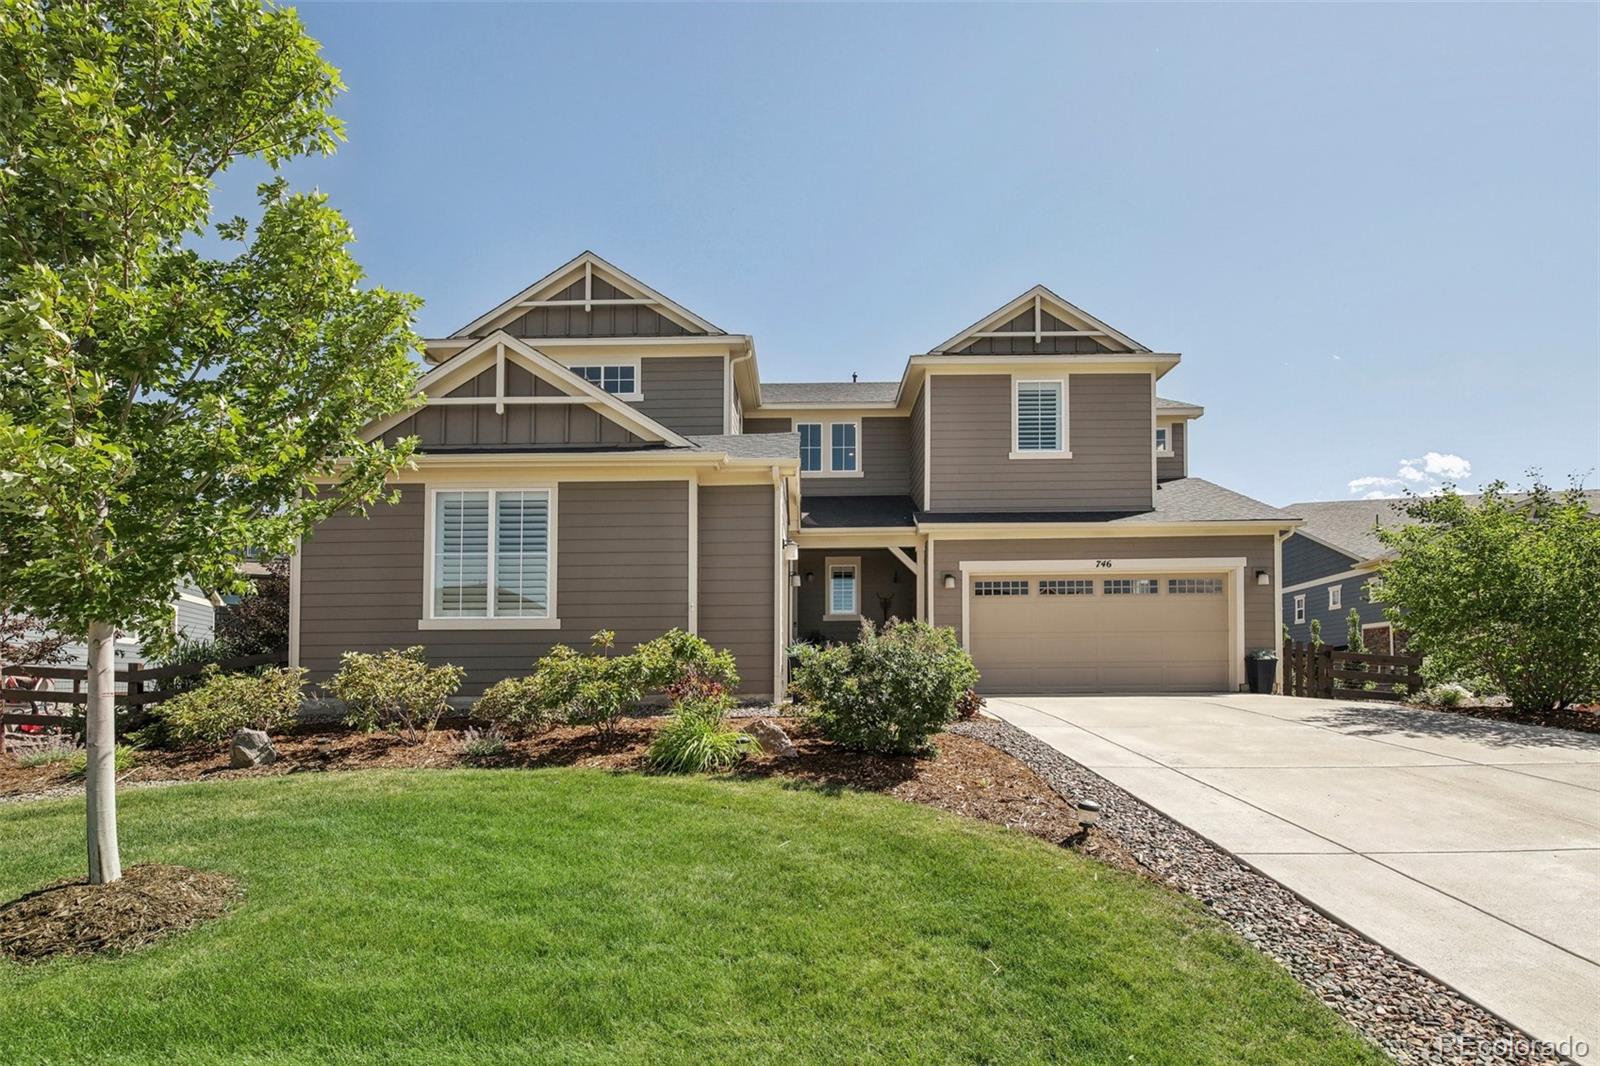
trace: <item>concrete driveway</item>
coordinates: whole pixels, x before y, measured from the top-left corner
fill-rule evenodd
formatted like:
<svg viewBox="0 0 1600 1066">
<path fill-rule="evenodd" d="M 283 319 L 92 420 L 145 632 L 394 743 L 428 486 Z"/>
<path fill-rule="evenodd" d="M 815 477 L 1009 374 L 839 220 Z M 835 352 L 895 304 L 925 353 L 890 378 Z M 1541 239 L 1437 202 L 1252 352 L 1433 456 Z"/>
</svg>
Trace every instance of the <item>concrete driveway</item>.
<svg viewBox="0 0 1600 1066">
<path fill-rule="evenodd" d="M 1600 1049 L 1600 737 L 1385 706 L 1260 695 L 1179 697 L 996 697 L 988 711 L 1026 730 L 1287 886 L 1309 901 L 1539 1038 L 1584 1040 L 1594 1062 Z"/>
</svg>

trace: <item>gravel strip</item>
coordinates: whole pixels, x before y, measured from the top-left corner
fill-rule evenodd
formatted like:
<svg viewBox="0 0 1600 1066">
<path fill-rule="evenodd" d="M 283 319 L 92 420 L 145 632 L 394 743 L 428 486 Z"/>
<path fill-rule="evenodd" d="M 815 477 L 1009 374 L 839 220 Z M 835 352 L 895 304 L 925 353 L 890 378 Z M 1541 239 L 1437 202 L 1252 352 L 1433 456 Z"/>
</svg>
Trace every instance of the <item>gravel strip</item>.
<svg viewBox="0 0 1600 1066">
<path fill-rule="evenodd" d="M 51 799 L 82 797 L 85 791 L 84 784 L 56 786 L 31 792 L 0 796 L 0 805 L 32 802 Z M 118 782 L 116 789 L 118 794 L 131 790 L 151 788 L 161 788 L 196 783 L 192 780 L 170 779 Z"/>
<path fill-rule="evenodd" d="M 1255 946 L 1279 962 L 1310 991 L 1396 1060 L 1408 1064 L 1544 1063 L 1567 1060 L 1358 933 L 1326 917 L 1277 882 L 1256 871 L 1023 730 L 1002 721 L 980 720 L 952 725 L 950 731 L 981 740 L 1020 760 L 1065 799 L 1092 798 L 1102 805 L 1101 829 L 1124 845 L 1156 879 L 1200 901 Z"/>
</svg>

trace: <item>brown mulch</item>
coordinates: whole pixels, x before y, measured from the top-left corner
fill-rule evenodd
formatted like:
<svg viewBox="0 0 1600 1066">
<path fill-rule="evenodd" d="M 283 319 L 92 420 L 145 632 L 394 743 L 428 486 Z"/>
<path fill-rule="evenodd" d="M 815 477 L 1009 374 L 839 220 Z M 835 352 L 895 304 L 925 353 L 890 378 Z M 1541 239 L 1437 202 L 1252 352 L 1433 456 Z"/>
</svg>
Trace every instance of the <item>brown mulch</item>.
<svg viewBox="0 0 1600 1066">
<path fill-rule="evenodd" d="M 221 874 L 168 865 L 142 864 L 127 869 L 120 880 L 96 887 L 81 879 L 54 883 L 0 906 L 0 954 L 26 963 L 61 955 L 120 953 L 143 947 L 166 936 L 192 928 L 222 915 L 239 895 L 238 883 Z"/>
<path fill-rule="evenodd" d="M 1600 733 L 1600 705 L 1574 706 L 1558 711 L 1532 712 L 1518 711 L 1508 707 L 1496 707 L 1473 705 L 1452 708 L 1430 705 L 1425 709 L 1493 721 L 1557 728 L 1592 733 Z"/>
</svg>

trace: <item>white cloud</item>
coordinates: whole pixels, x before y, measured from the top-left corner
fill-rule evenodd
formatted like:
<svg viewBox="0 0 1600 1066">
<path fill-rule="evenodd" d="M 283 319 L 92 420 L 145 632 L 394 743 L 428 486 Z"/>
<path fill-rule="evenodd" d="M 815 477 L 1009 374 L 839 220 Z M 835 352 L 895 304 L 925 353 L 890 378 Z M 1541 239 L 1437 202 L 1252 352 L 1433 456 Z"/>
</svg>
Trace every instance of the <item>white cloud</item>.
<svg viewBox="0 0 1600 1066">
<path fill-rule="evenodd" d="M 1347 484 L 1349 493 L 1362 499 L 1372 500 L 1397 498 L 1403 495 L 1402 489 L 1422 495 L 1438 495 L 1446 483 L 1458 483 L 1471 475 L 1472 463 L 1460 455 L 1429 451 L 1419 458 L 1402 458 L 1398 461 L 1394 475 L 1368 475 L 1351 479 Z"/>
</svg>

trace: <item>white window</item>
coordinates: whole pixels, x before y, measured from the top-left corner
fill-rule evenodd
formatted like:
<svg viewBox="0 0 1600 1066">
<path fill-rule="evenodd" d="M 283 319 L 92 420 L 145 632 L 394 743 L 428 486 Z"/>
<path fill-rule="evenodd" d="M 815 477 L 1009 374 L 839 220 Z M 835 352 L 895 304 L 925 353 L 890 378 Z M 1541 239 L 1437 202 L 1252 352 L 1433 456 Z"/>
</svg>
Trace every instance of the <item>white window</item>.
<svg viewBox="0 0 1600 1066">
<path fill-rule="evenodd" d="M 1039 595 L 1047 596 L 1092 595 L 1094 591 L 1094 581 L 1090 579 L 1049 579 L 1039 581 Z"/>
<path fill-rule="evenodd" d="M 570 368 L 572 372 L 613 395 L 635 398 L 639 396 L 638 381 L 639 369 L 636 364 L 617 364 L 575 365 Z"/>
<path fill-rule="evenodd" d="M 509 489 L 439 490 L 431 494 L 429 581 L 427 622 L 466 619 L 552 621 L 554 559 L 552 490 L 546 489 Z"/>
<path fill-rule="evenodd" d="M 830 470 L 835 473 L 854 472 L 857 468 L 858 459 L 857 448 L 858 426 L 852 422 L 831 424 Z"/>
<path fill-rule="evenodd" d="M 1329 610 L 1339 610 L 1342 606 L 1342 585 L 1330 585 L 1327 590 Z"/>
<path fill-rule="evenodd" d="M 1223 590 L 1223 580 L 1217 576 L 1207 578 L 1173 578 L 1168 580 L 1168 593 L 1178 595 L 1204 595 L 1221 594 Z"/>
<path fill-rule="evenodd" d="M 1169 456 L 1173 455 L 1171 444 L 1171 430 L 1169 426 L 1157 426 L 1155 430 L 1155 448 L 1158 455 Z"/>
<path fill-rule="evenodd" d="M 976 596 L 1027 596 L 1029 591 L 1029 583 L 1025 580 L 987 580 L 974 582 L 973 593 Z"/>
<path fill-rule="evenodd" d="M 860 432 L 859 420 L 833 422 L 799 422 L 795 427 L 800 434 L 801 470 L 803 474 L 820 477 L 861 477 Z"/>
<path fill-rule="evenodd" d="M 796 428 L 800 436 L 800 456 L 802 473 L 814 473 L 822 470 L 822 431 L 823 427 L 821 423 L 799 423 Z"/>
<path fill-rule="evenodd" d="M 1306 620 L 1306 594 L 1296 594 L 1293 599 L 1293 619 L 1296 624 L 1303 624 Z"/>
<path fill-rule="evenodd" d="M 860 565 L 859 558 L 827 558 L 826 565 L 827 584 L 825 591 L 827 601 L 824 621 L 851 621 L 859 619 L 859 581 Z"/>
<path fill-rule="evenodd" d="M 1154 578 L 1127 578 L 1125 579 L 1108 579 L 1103 582 L 1103 590 L 1106 595 L 1155 595 L 1159 593 L 1159 580 Z"/>
<path fill-rule="evenodd" d="M 1013 458 L 1047 457 L 1070 458 L 1066 448 L 1066 382 L 1062 380 L 1046 380 L 1038 381 L 1014 380 L 1013 420 L 1014 424 Z"/>
</svg>

